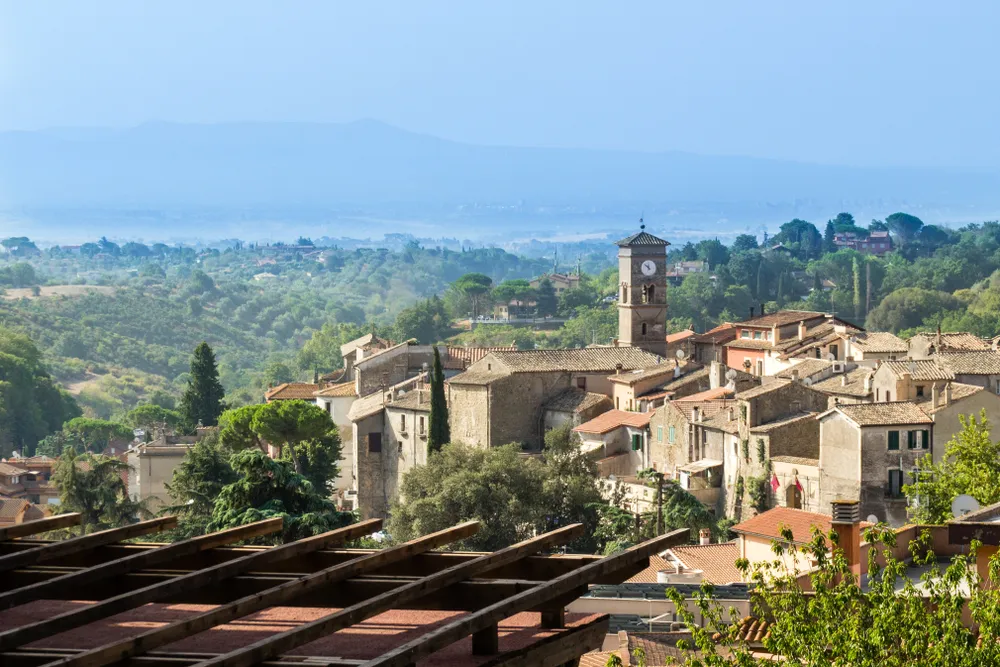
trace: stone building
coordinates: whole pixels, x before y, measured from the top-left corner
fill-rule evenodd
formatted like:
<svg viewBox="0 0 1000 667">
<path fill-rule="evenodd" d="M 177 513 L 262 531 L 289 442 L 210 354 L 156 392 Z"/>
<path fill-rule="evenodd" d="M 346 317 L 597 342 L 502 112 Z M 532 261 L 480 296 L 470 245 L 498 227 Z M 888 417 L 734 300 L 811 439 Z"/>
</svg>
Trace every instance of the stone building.
<svg viewBox="0 0 1000 667">
<path fill-rule="evenodd" d="M 930 397 L 932 388 L 936 384 L 947 383 L 955 380 L 955 374 L 941 364 L 939 360 L 926 359 L 922 360 L 892 361 L 882 363 L 875 372 L 873 379 L 874 402 L 885 402 L 923 400 Z"/>
<path fill-rule="evenodd" d="M 574 427 L 586 422 L 611 409 L 613 404 L 610 398 L 602 394 L 587 392 L 577 388 L 570 388 L 557 395 L 543 405 L 543 428 L 545 432 L 568 425 Z"/>
<path fill-rule="evenodd" d="M 831 375 L 822 379 L 812 381 L 809 386 L 813 389 L 827 395 L 829 399 L 829 407 L 841 404 L 847 404 L 873 402 L 874 398 L 873 383 L 874 369 L 863 366 L 856 366 L 849 370 Z"/>
<path fill-rule="evenodd" d="M 845 352 L 848 358 L 856 362 L 889 361 L 905 358 L 908 354 L 909 348 L 907 342 L 891 333 L 887 332 L 858 332 L 845 338 Z"/>
<path fill-rule="evenodd" d="M 713 362 L 726 363 L 726 355 L 725 344 L 734 339 L 737 334 L 736 325 L 730 322 L 726 322 L 703 333 L 692 336 L 689 343 L 691 348 L 692 358 L 696 363 L 707 364 Z"/>
<path fill-rule="evenodd" d="M 462 373 L 451 378 L 447 384 L 451 433 L 454 440 L 477 446 L 495 446 L 518 442 L 537 450 L 544 436 L 545 404 L 569 388 L 576 388 L 589 392 L 611 396 L 612 384 L 608 377 L 618 370 L 627 371 L 655 366 L 661 360 L 654 355 L 635 347 L 597 347 L 592 348 L 561 350 L 533 350 L 490 353 Z"/>
<path fill-rule="evenodd" d="M 953 373 L 957 382 L 982 387 L 991 393 L 1000 394 L 1000 353 L 990 350 L 983 351 L 953 352 L 942 353 L 938 355 L 942 365 Z"/>
<path fill-rule="evenodd" d="M 938 354 L 954 352 L 986 351 L 991 349 L 991 343 L 969 332 L 959 332 L 943 333 L 939 331 L 935 333 L 924 333 L 916 334 L 908 340 L 908 358 L 917 360 L 928 359 Z"/>
<path fill-rule="evenodd" d="M 172 479 L 175 471 L 194 444 L 195 438 L 186 436 L 170 436 L 162 434 L 151 442 L 135 444 L 126 451 L 126 461 L 130 468 L 128 472 L 128 494 L 135 500 L 147 501 L 150 511 L 155 511 L 172 502 L 169 492 L 166 486 Z"/>
<path fill-rule="evenodd" d="M 343 498 L 354 486 L 353 473 L 354 464 L 353 455 L 354 449 L 352 445 L 353 437 L 353 427 L 349 415 L 351 407 L 357 398 L 356 384 L 353 380 L 325 387 L 314 392 L 315 404 L 328 413 L 337 428 L 341 441 L 342 449 L 339 474 L 334 484 L 335 491 Z"/>
<path fill-rule="evenodd" d="M 666 293 L 667 284 L 666 271 L 666 248 L 669 243 L 648 233 L 642 224 L 640 232 L 618 241 L 619 278 L 620 284 L 618 303 L 619 329 L 616 345 L 638 347 L 662 358 L 666 357 L 667 349 L 665 325 L 667 312 Z"/>
<path fill-rule="evenodd" d="M 840 405 L 819 416 L 820 432 L 819 474 L 821 495 L 819 507 L 828 507 L 836 499 L 860 501 L 862 517 L 871 515 L 896 527 L 907 522 L 907 504 L 902 489 L 918 460 L 934 448 L 934 422 L 915 402 L 899 402 Z"/>
<path fill-rule="evenodd" d="M 982 387 L 955 382 L 933 385 L 929 398 L 916 404 L 934 420 L 934 434 L 936 445 L 933 449 L 934 462 L 939 462 L 945 454 L 946 444 L 963 429 L 959 417 L 973 415 L 978 417 L 984 409 L 989 417 L 1000 413 L 1000 397 Z"/>
</svg>

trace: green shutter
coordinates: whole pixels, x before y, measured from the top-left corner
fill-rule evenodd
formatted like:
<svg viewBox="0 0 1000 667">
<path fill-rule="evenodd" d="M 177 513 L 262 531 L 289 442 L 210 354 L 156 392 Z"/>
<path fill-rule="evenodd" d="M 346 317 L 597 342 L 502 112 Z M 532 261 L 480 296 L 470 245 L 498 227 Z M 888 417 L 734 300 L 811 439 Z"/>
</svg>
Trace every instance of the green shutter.
<svg viewBox="0 0 1000 667">
<path fill-rule="evenodd" d="M 663 429 L 662 425 L 658 425 L 657 428 L 657 441 L 659 442 L 663 442 Z"/>
<path fill-rule="evenodd" d="M 888 450 L 899 450 L 899 431 L 888 431 Z"/>
<path fill-rule="evenodd" d="M 908 449 L 915 449 L 917 446 L 917 432 L 912 430 L 907 432 L 907 443 Z"/>
<path fill-rule="evenodd" d="M 674 443 L 676 440 L 676 434 L 674 426 L 669 426 L 668 433 L 668 439 L 670 443 Z"/>
<path fill-rule="evenodd" d="M 929 449 L 929 430 L 921 430 L 921 449 Z"/>
</svg>

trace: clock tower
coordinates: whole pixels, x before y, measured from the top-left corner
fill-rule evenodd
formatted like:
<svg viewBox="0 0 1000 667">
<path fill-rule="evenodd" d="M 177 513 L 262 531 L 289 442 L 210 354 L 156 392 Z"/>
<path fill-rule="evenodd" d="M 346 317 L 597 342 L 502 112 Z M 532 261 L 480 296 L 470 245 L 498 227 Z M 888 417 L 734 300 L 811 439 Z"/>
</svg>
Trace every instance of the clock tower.
<svg viewBox="0 0 1000 667">
<path fill-rule="evenodd" d="M 619 330 L 617 345 L 638 347 L 662 357 L 666 356 L 666 337 L 665 324 L 667 311 L 666 296 L 666 247 L 669 243 L 645 231 L 645 224 L 640 224 L 640 232 L 618 241 L 619 277 L 620 284 L 618 298 Z"/>
</svg>

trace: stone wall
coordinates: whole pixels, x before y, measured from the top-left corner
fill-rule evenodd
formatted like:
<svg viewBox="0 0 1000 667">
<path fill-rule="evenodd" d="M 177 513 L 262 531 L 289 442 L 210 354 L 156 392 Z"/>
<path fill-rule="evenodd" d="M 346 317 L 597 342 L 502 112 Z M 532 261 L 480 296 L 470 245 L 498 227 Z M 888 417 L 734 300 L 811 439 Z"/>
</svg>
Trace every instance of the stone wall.
<svg viewBox="0 0 1000 667">
<path fill-rule="evenodd" d="M 672 475 L 676 467 L 688 463 L 689 439 L 689 423 L 682 412 L 668 402 L 653 411 L 649 425 L 651 436 L 650 453 L 652 465 L 659 471 Z M 675 442 L 671 443 L 669 438 L 671 425 L 674 427 Z M 662 427 L 662 442 L 658 436 Z"/>
<path fill-rule="evenodd" d="M 861 474 L 861 483 L 860 496 L 862 517 L 867 517 L 870 513 L 894 527 L 907 524 L 907 504 L 905 498 L 890 498 L 886 496 L 889 469 L 902 469 L 904 484 L 910 482 L 910 472 L 916 465 L 917 461 L 929 452 L 922 449 L 908 449 L 906 431 L 905 427 L 870 427 L 862 429 Z M 900 431 L 900 450 L 887 450 L 888 433 L 891 429 Z"/>
<path fill-rule="evenodd" d="M 387 496 L 383 458 L 389 456 L 395 457 L 397 454 L 389 454 L 387 443 L 383 440 L 381 452 L 370 452 L 368 435 L 372 433 L 383 433 L 383 411 L 353 423 L 354 434 L 358 508 L 362 519 L 374 518 L 387 516 L 391 499 Z"/>
<path fill-rule="evenodd" d="M 467 385 L 449 384 L 447 388 L 449 409 L 449 422 L 451 437 L 453 441 L 481 447 L 489 446 L 490 417 L 489 408 L 489 387 L 485 385 Z"/>
<path fill-rule="evenodd" d="M 749 426 L 757 426 L 799 412 L 822 412 L 827 409 L 828 397 L 824 394 L 797 382 L 789 382 L 783 386 L 745 401 L 748 405 L 747 421 Z"/>
<path fill-rule="evenodd" d="M 543 405 L 561 391 L 570 388 L 570 373 L 519 373 L 495 380 L 490 386 L 489 399 L 489 446 L 497 446 L 514 442 L 522 443 L 530 448 L 540 448 L 542 443 Z"/>
</svg>

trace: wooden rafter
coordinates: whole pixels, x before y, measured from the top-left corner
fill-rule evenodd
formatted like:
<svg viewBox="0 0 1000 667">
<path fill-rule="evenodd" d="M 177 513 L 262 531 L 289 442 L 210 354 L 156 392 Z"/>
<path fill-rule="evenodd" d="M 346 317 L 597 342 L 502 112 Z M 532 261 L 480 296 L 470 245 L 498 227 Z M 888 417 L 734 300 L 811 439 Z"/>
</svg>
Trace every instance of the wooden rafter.
<svg viewBox="0 0 1000 667">
<path fill-rule="evenodd" d="M 75 526 L 81 524 L 81 515 L 77 513 L 68 513 L 22 523 L 0 528 L 0 541 L 4 541 L 41 533 Z"/>
<path fill-rule="evenodd" d="M 275 518 L 188 539 L 106 563 L 47 581 L 34 584 L 0 594 L 0 609 L 5 609 L 31 601 L 44 598 L 50 592 L 60 588 L 77 586 L 98 581 L 172 560 L 179 557 L 218 546 L 278 532 L 282 529 L 282 518 Z"/>
<path fill-rule="evenodd" d="M 649 555 L 687 541 L 689 529 L 680 529 L 634 546 L 624 551 L 561 576 L 549 582 L 499 602 L 440 627 L 379 657 L 365 663 L 363 667 L 405 667 L 469 635 L 494 627 L 503 619 L 569 593 L 582 585 L 589 584 L 596 576 L 628 567 L 642 560 L 648 561 Z M 199 666 L 218 665 L 233 666 L 219 661 L 207 661 Z M 254 662 L 232 663 L 248 666 Z"/>
<path fill-rule="evenodd" d="M 484 664 L 480 667 L 557 667 L 565 664 L 584 653 L 600 648 L 608 631 L 610 619 L 609 615 L 603 615 L 591 621 L 551 636 L 521 649 L 504 653 Z"/>
<path fill-rule="evenodd" d="M 400 604 L 416 599 L 447 586 L 480 575 L 504 564 L 515 561 L 528 555 L 572 540 L 584 531 L 581 523 L 569 526 L 547 533 L 423 578 L 375 597 L 216 658 L 199 663 L 198 667 L 246 667 L 254 665 L 388 610 Z"/>
<path fill-rule="evenodd" d="M 142 634 L 134 638 L 105 645 L 54 664 L 63 667 L 97 667 L 110 664 L 127 657 L 134 656 L 272 606 L 280 605 L 310 592 L 410 557 L 414 554 L 440 547 L 473 535 L 481 525 L 473 520 L 411 541 L 401 545 L 361 557 L 241 599 L 213 610 Z"/>
<path fill-rule="evenodd" d="M 0 633 L 0 650 L 7 650 L 44 637 L 71 629 L 102 618 L 183 592 L 218 583 L 236 575 L 259 568 L 271 563 L 334 545 L 377 531 L 381 526 L 381 520 L 374 519 L 266 550 L 256 552 L 248 556 L 147 586 L 142 589 L 113 597 L 94 604 L 41 621 Z M 207 536 L 226 534 L 229 542 L 245 539 L 260 530 L 260 524 L 268 524 L 268 533 L 276 525 L 280 530 L 281 518 L 244 526 L 250 530 L 243 534 L 225 531 Z M 143 552 L 139 556 L 155 552 Z"/>
<path fill-rule="evenodd" d="M 166 516 L 145 521 L 118 528 L 114 528 L 44 545 L 5 555 L 0 557 L 0 572 L 3 572 L 37 563 L 48 561 L 68 554 L 81 553 L 104 545 L 139 536 L 171 529 L 177 526 L 178 520 L 176 516 Z"/>
</svg>

